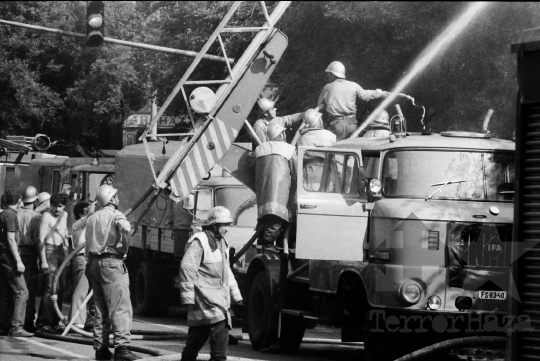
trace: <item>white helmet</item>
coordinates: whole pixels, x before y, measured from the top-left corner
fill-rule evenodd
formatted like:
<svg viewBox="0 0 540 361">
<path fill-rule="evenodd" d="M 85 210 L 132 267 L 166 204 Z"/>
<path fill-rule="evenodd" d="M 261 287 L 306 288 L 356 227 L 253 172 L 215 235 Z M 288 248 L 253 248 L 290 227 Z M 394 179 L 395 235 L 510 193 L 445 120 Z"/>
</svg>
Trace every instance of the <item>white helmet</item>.
<svg viewBox="0 0 540 361">
<path fill-rule="evenodd" d="M 116 194 L 117 194 L 118 190 L 109 185 L 103 185 L 99 187 L 97 194 L 97 200 L 100 207 L 104 207 L 108 205 Z"/>
<path fill-rule="evenodd" d="M 306 123 L 307 127 L 311 128 L 315 128 L 321 125 L 318 124 L 321 122 L 322 113 L 321 113 L 316 109 L 308 109 L 304 114 L 304 123 Z"/>
<path fill-rule="evenodd" d="M 37 189 L 33 186 L 28 186 L 24 193 L 22 201 L 24 202 L 22 203 L 33 203 L 37 198 L 38 200 L 38 193 Z"/>
<path fill-rule="evenodd" d="M 336 76 L 340 78 L 345 78 L 345 67 L 341 62 L 337 61 L 332 61 L 334 62 L 330 63 L 325 72 L 330 72 L 334 74 Z"/>
<path fill-rule="evenodd" d="M 381 110 L 373 121 L 374 124 L 381 125 L 389 126 L 389 115 L 387 111 L 383 109 L 384 110 Z"/>
<path fill-rule="evenodd" d="M 191 94 L 189 99 L 191 107 L 195 112 L 203 114 L 209 114 L 214 107 L 216 103 L 216 97 L 213 91 L 207 87 L 197 87 Z"/>
<path fill-rule="evenodd" d="M 233 222 L 233 218 L 231 216 L 230 211 L 226 208 L 222 206 L 216 206 L 209 211 L 207 222 L 208 223 L 205 224 L 210 225 L 218 223 L 222 224 L 223 223 L 231 223 Z"/>
<path fill-rule="evenodd" d="M 286 128 L 280 124 L 276 123 L 270 123 L 267 128 L 267 132 L 269 140 L 272 141 L 276 139 L 281 134 L 286 130 Z"/>
<path fill-rule="evenodd" d="M 43 192 L 38 194 L 38 199 L 37 206 L 38 206 L 47 201 L 50 200 L 51 196 L 50 194 L 46 192 Z"/>
<path fill-rule="evenodd" d="M 274 108 L 275 103 L 269 99 L 267 98 L 262 98 L 258 100 L 257 103 L 264 115 L 265 112 L 266 113 Z"/>
</svg>

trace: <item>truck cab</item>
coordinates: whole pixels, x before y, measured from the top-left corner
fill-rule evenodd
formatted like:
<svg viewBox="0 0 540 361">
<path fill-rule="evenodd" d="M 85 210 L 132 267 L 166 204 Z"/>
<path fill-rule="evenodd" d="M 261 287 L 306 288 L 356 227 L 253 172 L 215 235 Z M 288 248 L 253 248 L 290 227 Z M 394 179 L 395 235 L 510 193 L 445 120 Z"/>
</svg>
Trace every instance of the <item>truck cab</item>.
<svg viewBox="0 0 540 361">
<path fill-rule="evenodd" d="M 488 334 L 498 329 L 487 327 L 485 316 L 500 319 L 507 313 L 507 298 L 513 285 L 509 280 L 510 244 L 512 240 L 515 142 L 492 138 L 488 134 L 467 132 L 444 132 L 440 134 L 409 133 L 399 137 L 345 139 L 328 148 L 298 147 L 296 244 L 286 256 L 272 257 L 261 254 L 246 259 L 247 268 L 235 270 L 246 300 L 245 327 L 255 348 L 263 348 L 278 340 L 283 348 L 294 350 L 299 346 L 308 320 L 341 327 L 343 341 L 364 341 L 368 359 L 393 359 L 427 344 L 461 335 Z M 388 342 L 395 343 L 396 347 L 389 349 Z"/>
</svg>

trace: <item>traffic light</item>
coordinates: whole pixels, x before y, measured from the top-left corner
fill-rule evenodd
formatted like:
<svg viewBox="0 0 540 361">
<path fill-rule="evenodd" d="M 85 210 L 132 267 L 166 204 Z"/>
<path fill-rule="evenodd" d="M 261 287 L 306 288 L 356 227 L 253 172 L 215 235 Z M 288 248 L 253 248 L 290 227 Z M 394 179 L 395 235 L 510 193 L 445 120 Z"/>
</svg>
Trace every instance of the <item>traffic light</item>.
<svg viewBox="0 0 540 361">
<path fill-rule="evenodd" d="M 89 47 L 99 47 L 102 43 L 104 39 L 104 3 L 101 1 L 88 1 L 87 4 L 86 31 L 86 45 Z"/>
</svg>

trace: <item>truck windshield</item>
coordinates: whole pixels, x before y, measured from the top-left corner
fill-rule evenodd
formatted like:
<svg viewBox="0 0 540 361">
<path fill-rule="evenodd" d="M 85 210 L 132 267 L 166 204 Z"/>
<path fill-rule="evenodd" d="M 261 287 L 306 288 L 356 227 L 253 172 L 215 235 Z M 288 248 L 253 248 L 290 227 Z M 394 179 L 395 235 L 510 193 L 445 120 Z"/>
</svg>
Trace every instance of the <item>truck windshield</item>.
<svg viewBox="0 0 540 361">
<path fill-rule="evenodd" d="M 383 194 L 388 197 L 419 198 L 469 200 L 506 201 L 513 201 L 515 163 L 513 153 L 497 153 L 462 151 L 436 151 L 416 150 L 390 151 L 385 158 L 383 172 Z M 439 187 L 448 182 L 439 192 L 433 194 Z M 455 180 L 465 180 L 462 182 L 451 182 Z"/>
</svg>

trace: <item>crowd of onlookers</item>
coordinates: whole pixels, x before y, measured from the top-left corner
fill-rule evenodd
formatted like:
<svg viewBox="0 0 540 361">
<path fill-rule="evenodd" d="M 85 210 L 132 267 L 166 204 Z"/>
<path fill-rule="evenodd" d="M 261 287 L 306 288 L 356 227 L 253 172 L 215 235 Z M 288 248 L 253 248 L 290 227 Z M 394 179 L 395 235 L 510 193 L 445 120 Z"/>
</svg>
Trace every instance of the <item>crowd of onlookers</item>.
<svg viewBox="0 0 540 361">
<path fill-rule="evenodd" d="M 1 198 L 0 223 L 0 336 L 30 337 L 38 330 L 46 333 L 61 334 L 65 330 L 60 324 L 61 318 L 50 295 L 55 301 L 61 311 L 66 291 L 66 278 L 71 279 L 71 308 L 69 316 L 70 321 L 75 318 L 73 325 L 87 331 L 92 331 L 92 321 L 94 308 L 91 297 L 87 305 L 82 305 L 90 292 L 89 282 L 85 275 L 86 261 L 84 254 L 86 220 L 94 211 L 94 203 L 79 202 L 73 208 L 73 226 L 69 229 L 66 205 L 69 201 L 69 193 L 50 194 L 46 192 L 39 193 L 35 187 L 29 186 L 22 195 L 15 189 L 8 189 Z M 63 272 L 54 277 L 69 253 L 80 248 Z M 42 291 L 39 307 L 36 311 L 36 299 L 38 291 Z"/>
</svg>

